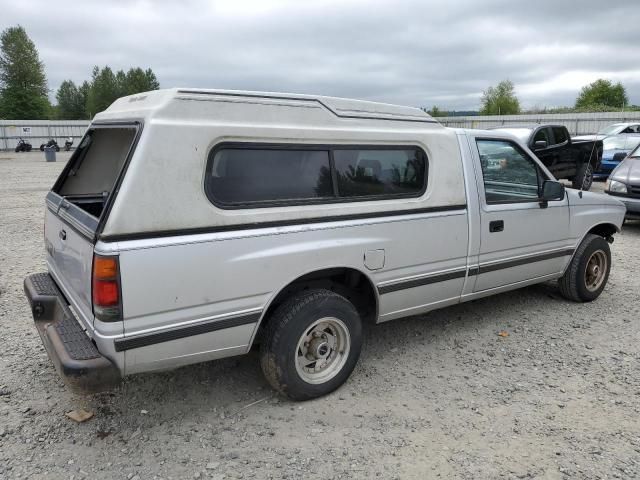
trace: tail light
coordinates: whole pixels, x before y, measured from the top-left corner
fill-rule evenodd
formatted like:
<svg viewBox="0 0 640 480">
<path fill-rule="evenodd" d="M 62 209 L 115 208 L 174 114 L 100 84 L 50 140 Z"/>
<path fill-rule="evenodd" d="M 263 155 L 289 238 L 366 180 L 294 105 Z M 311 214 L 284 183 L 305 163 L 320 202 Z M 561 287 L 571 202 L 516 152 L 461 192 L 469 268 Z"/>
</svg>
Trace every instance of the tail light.
<svg viewBox="0 0 640 480">
<path fill-rule="evenodd" d="M 93 311 L 96 318 L 102 321 L 117 321 L 122 319 L 122 307 L 120 281 L 119 262 L 117 256 L 104 256 L 95 254 L 93 260 L 92 287 Z"/>
</svg>

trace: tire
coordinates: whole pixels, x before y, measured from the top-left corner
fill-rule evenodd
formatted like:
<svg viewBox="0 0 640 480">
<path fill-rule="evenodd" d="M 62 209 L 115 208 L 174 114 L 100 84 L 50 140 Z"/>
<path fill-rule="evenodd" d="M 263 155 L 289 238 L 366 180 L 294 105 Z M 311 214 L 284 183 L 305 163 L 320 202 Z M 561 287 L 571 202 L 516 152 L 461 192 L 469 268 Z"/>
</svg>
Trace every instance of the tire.
<svg viewBox="0 0 640 480">
<path fill-rule="evenodd" d="M 260 347 L 260 361 L 264 375 L 273 388 L 282 394 L 294 400 L 302 401 L 328 394 L 343 384 L 354 369 L 359 357 L 362 344 L 362 324 L 359 314 L 351 302 L 334 292 L 323 289 L 314 289 L 300 292 L 291 296 L 281 304 L 267 321 Z M 317 368 L 322 368 L 317 372 L 310 372 Z"/>
<path fill-rule="evenodd" d="M 39 148 L 40 148 L 40 151 L 44 151 L 45 145 L 46 144 L 41 144 Z"/>
<path fill-rule="evenodd" d="M 29 152 L 33 149 L 32 148 L 30 145 L 26 147 L 26 151 Z"/>
<path fill-rule="evenodd" d="M 590 190 L 593 183 L 593 167 L 591 163 L 584 163 L 577 169 L 576 175 L 573 179 L 572 184 L 573 189 L 580 189 L 586 191 Z"/>
<path fill-rule="evenodd" d="M 55 148 L 56 152 L 59 152 L 60 151 L 60 147 L 56 145 Z"/>
<path fill-rule="evenodd" d="M 17 153 L 21 151 L 20 147 L 15 147 L 15 152 Z"/>
<path fill-rule="evenodd" d="M 589 302 L 595 300 L 601 294 L 605 287 L 611 270 L 611 254 L 608 242 L 600 236 L 588 234 L 576 251 L 565 273 L 558 283 L 561 294 L 567 299 L 578 302 Z M 597 264 L 597 279 L 593 269 Z"/>
</svg>

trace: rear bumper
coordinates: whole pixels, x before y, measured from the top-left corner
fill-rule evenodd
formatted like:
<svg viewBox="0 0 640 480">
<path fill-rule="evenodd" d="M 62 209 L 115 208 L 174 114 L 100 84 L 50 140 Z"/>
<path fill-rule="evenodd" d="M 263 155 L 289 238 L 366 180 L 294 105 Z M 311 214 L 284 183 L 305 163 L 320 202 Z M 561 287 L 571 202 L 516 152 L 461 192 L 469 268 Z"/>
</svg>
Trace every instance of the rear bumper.
<svg viewBox="0 0 640 480">
<path fill-rule="evenodd" d="M 119 370 L 110 360 L 103 356 L 82 329 L 70 310 L 67 302 L 52 278 L 48 273 L 37 273 L 25 278 L 24 289 L 31 308 L 35 324 L 49 357 L 60 375 L 68 385 L 84 390 L 97 391 L 108 389 L 118 384 L 121 378 Z"/>
</svg>

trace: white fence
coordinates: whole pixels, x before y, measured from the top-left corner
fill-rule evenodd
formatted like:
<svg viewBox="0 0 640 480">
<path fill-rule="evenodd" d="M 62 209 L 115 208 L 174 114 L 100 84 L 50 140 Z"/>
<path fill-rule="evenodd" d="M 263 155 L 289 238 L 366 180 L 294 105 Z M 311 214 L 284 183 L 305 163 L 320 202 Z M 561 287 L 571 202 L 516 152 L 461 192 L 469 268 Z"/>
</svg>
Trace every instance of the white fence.
<svg viewBox="0 0 640 480">
<path fill-rule="evenodd" d="M 61 147 L 64 143 L 64 139 L 71 137 L 74 139 L 74 146 L 77 146 L 80 139 L 84 134 L 89 124 L 88 120 L 62 120 L 58 121 L 40 120 L 0 120 L 0 150 L 13 150 L 21 137 L 30 143 L 35 150 L 43 143 L 52 138 L 56 140 Z"/>
<path fill-rule="evenodd" d="M 613 123 L 640 122 L 640 112 L 599 112 L 595 113 L 540 114 L 492 116 L 435 117 L 437 121 L 446 126 L 450 127 L 483 129 L 496 126 L 514 126 L 519 124 L 550 123 L 565 125 L 572 135 L 592 134 L 597 132 L 604 127 Z"/>
<path fill-rule="evenodd" d="M 595 133 L 604 127 L 613 123 L 630 122 L 640 122 L 640 112 L 605 112 L 601 113 L 536 114 L 524 115 L 448 117 L 436 117 L 437 121 L 446 126 L 451 127 L 484 129 L 488 127 L 538 123 L 552 123 L 566 125 L 572 135 Z M 13 150 L 21 137 L 27 140 L 36 148 L 51 138 L 55 138 L 62 146 L 66 137 L 72 137 L 76 146 L 86 130 L 90 122 L 86 120 L 49 120 L 0 120 L 0 150 Z"/>
</svg>

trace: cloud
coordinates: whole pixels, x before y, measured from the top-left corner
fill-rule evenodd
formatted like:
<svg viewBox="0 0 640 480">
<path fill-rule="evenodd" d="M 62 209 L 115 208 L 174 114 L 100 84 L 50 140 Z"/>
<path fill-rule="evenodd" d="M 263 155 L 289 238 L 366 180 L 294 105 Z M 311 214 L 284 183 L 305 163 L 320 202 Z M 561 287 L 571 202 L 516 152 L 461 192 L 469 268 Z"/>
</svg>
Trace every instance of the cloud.
<svg viewBox="0 0 640 480">
<path fill-rule="evenodd" d="M 607 6 L 600 1 L 560 2 L 556 0 L 518 1 L 501 0 L 407 1 L 345 1 L 234 0 L 222 2 L 189 1 L 127 1 L 99 2 L 72 0 L 53 5 L 45 0 L 25 0 L 4 3 L 0 29 L 19 23 L 25 27 L 39 49 L 53 93 L 67 77 L 79 83 L 88 78 L 93 65 L 109 65 L 115 69 L 127 69 L 132 66 L 152 67 L 164 88 L 177 86 L 281 91 L 342 96 L 419 106 L 437 105 L 446 109 L 476 109 L 483 90 L 503 79 L 512 79 L 524 107 L 572 105 L 582 86 L 600 77 L 624 82 L 632 103 L 640 104 L 640 51 L 637 46 L 640 11 L 635 0 L 619 1 Z"/>
</svg>

